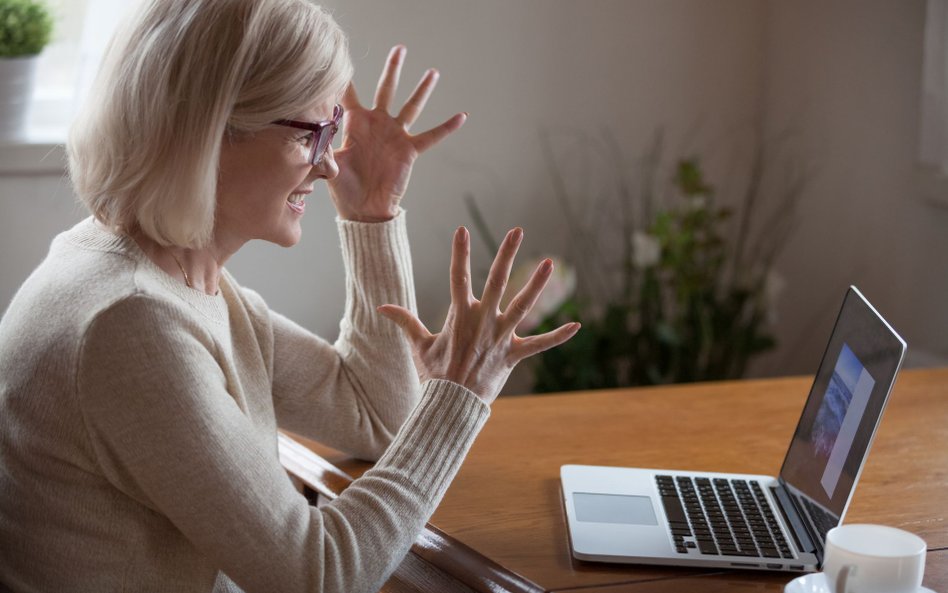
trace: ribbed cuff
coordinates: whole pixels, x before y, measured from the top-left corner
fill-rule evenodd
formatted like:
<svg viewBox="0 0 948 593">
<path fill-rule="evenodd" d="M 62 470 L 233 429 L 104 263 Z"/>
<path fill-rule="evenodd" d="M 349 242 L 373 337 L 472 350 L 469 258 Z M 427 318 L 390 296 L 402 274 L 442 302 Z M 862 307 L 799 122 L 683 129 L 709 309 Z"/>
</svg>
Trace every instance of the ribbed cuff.
<svg viewBox="0 0 948 593">
<path fill-rule="evenodd" d="M 478 434 L 490 415 L 490 407 L 469 390 L 458 384 L 445 380 L 429 380 L 423 384 L 421 400 L 404 424 L 393 442 L 378 462 L 376 468 L 393 466 L 430 501 L 439 500 L 455 475 Z"/>
<path fill-rule="evenodd" d="M 336 219 L 346 273 L 346 297 L 345 318 L 354 326 L 373 333 L 398 331 L 395 325 L 379 315 L 375 308 L 384 304 L 397 304 L 417 313 L 411 258 L 407 233 L 405 210 L 400 210 L 398 215 L 390 221 L 379 223 L 366 223 Z"/>
</svg>

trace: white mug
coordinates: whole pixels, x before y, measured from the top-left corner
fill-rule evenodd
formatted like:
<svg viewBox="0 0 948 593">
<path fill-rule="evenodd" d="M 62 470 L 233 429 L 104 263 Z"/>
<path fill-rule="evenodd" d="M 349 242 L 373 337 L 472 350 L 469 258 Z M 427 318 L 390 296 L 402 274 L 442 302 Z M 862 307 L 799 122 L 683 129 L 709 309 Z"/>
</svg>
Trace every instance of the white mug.
<svg viewBox="0 0 948 593">
<path fill-rule="evenodd" d="M 919 537 L 906 531 L 888 526 L 864 524 L 847 524 L 832 529 L 827 533 L 823 569 L 827 580 L 834 593 L 915 593 L 920 590 L 923 577 L 926 553 L 926 543 Z"/>
</svg>

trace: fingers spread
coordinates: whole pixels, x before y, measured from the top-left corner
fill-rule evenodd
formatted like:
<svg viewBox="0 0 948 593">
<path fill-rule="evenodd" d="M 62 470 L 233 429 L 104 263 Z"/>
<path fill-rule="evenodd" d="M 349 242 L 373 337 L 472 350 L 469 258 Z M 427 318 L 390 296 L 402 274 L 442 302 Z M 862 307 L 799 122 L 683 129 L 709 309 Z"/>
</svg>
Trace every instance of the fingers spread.
<svg viewBox="0 0 948 593">
<path fill-rule="evenodd" d="M 439 77 L 437 70 L 431 69 L 426 72 L 396 118 L 407 128 L 410 127 L 417 119 L 423 109 L 435 86 Z"/>
<path fill-rule="evenodd" d="M 552 261 L 546 258 L 539 265 L 526 284 L 510 302 L 504 314 L 506 327 L 512 330 L 516 328 L 532 309 L 547 283 L 553 269 Z"/>
<path fill-rule="evenodd" d="M 396 90 L 406 50 L 401 44 L 393 47 L 389 54 L 378 84 L 375 97 L 375 108 L 388 111 Z"/>
<path fill-rule="evenodd" d="M 523 230 L 518 227 L 508 232 L 497 253 L 490 269 L 482 297 L 482 302 L 487 310 L 492 311 L 497 309 L 503 295 L 515 257 L 523 237 Z"/>
<path fill-rule="evenodd" d="M 412 137 L 412 140 L 416 150 L 420 153 L 425 151 L 439 142 L 448 135 L 461 127 L 467 119 L 467 113 L 459 113 L 438 126 L 427 131 Z"/>
<path fill-rule="evenodd" d="M 550 332 L 536 336 L 521 339 L 517 348 L 511 352 L 517 362 L 534 355 L 564 343 L 575 335 L 581 327 L 580 323 L 573 322 L 564 325 Z"/>
<path fill-rule="evenodd" d="M 463 226 L 457 229 L 453 240 L 450 274 L 451 293 L 452 303 L 456 305 L 468 305 L 473 299 L 471 288 L 470 259 L 470 249 L 469 234 Z"/>
<path fill-rule="evenodd" d="M 404 332 L 412 343 L 417 346 L 419 342 L 431 337 L 430 333 L 421 321 L 409 310 L 399 306 L 387 304 L 377 308 L 377 311 L 385 317 L 396 323 Z"/>
</svg>

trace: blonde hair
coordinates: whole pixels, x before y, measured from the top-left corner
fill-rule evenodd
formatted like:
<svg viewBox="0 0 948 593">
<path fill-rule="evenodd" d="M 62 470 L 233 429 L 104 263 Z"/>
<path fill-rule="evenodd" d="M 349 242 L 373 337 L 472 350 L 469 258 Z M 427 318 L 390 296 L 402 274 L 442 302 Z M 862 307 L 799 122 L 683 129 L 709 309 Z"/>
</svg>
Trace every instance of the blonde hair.
<svg viewBox="0 0 948 593">
<path fill-rule="evenodd" d="M 353 74 L 346 36 L 326 11 L 303 0 L 149 0 L 113 37 L 94 86 L 70 131 L 67 147 L 70 177 L 78 197 L 102 223 L 125 232 L 137 229 L 164 246 L 202 247 L 210 240 L 213 231 L 220 147 L 228 134 L 251 133 L 276 119 L 292 117 L 341 93 Z"/>
</svg>

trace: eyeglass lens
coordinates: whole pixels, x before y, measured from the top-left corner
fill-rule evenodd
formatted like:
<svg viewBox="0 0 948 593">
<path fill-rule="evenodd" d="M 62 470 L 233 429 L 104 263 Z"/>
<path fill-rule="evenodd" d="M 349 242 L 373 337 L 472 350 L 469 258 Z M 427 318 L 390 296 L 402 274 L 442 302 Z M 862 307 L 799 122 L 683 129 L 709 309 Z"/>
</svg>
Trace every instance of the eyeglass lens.
<svg viewBox="0 0 948 593">
<path fill-rule="evenodd" d="M 335 105 L 332 120 L 321 127 L 317 135 L 318 136 L 314 145 L 310 160 L 314 166 L 319 164 L 324 157 L 334 137 L 338 130 L 339 123 L 342 117 L 343 109 L 340 105 Z"/>
</svg>

